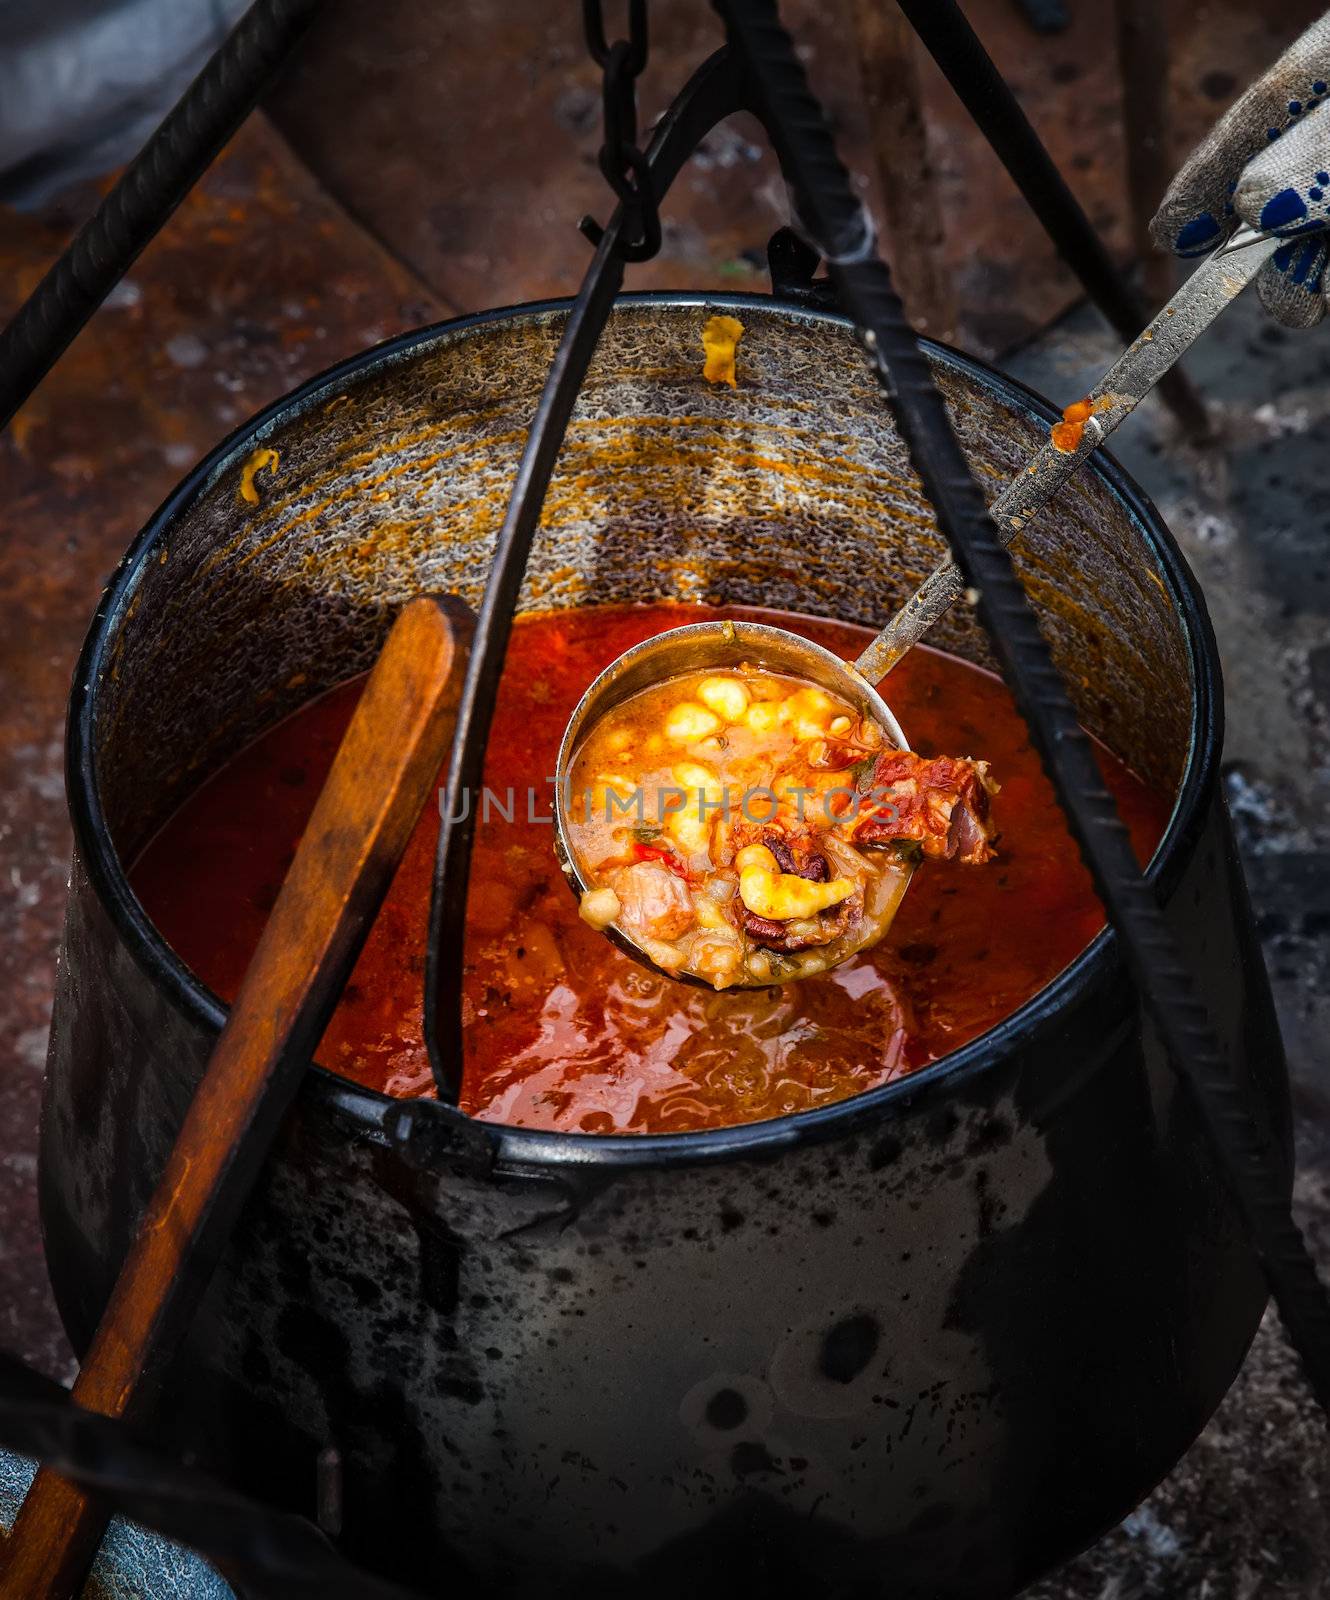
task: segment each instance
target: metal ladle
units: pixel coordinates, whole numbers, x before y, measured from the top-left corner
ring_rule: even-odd
[[[861,716],[877,724],[889,743],[901,749],[910,748],[898,722],[875,688],[852,666],[827,649],[782,628],[738,619],[687,624],[647,639],[620,655],[593,681],[572,713],[557,755],[554,809],[556,854],[574,892],[579,897],[594,886],[583,871],[570,837],[569,814],[573,801],[571,772],[588,730],[628,698],[663,681],[696,672],[733,670],[745,664],[821,685]],[[615,922],[603,930],[618,947],[657,971],[665,971]],[[896,906],[908,885],[913,865],[902,863]],[[685,972],[667,972],[668,977],[710,988],[702,979]],[[751,977],[731,987],[769,987],[775,979]],[[841,959],[855,952],[848,948]]]
[[[899,724],[875,687],[965,592],[959,572],[949,558],[941,562],[853,663],[787,630],[744,621],[707,622],[670,630],[636,645],[616,659],[594,680],[575,707],[560,746],[556,767],[554,814],[556,856],[578,896],[593,887],[583,872],[570,838],[571,770],[587,729],[634,693],[685,673],[732,668],[746,662],[813,683],[875,721],[897,748],[909,748]],[[1197,270],[1071,413],[1074,419],[1052,429],[1051,435],[989,507],[1003,543],[1011,545],[1029,521],[1133,410],[1189,347],[1252,280],[1281,241],[1242,227]],[[665,971],[614,922],[604,930],[617,946],[649,967],[679,981],[702,982],[688,974]],[[735,987],[765,987],[780,979],[752,979]]]

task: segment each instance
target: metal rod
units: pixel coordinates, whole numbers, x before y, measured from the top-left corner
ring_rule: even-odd
[[[1160,252],[1150,237],[1149,223],[1172,177],[1169,144],[1169,37],[1166,19],[1161,16],[1158,0],[1115,0],[1116,44],[1122,95],[1121,117],[1133,248],[1142,263],[1142,284],[1152,304],[1168,298],[1174,278],[1174,259]]]
[[[956,306],[945,251],[944,211],[937,203],[936,174],[931,155],[918,69],[918,46],[914,31],[899,9],[878,0],[849,0],[872,152],[881,195],[885,227],[894,250],[901,293],[914,325],[936,340],[951,341],[956,337]]]
[[[1086,292],[1124,342],[1131,340],[1146,321],[1149,313],[1115,265],[1105,245],[1056,166],[1015,97],[955,0],[896,0],[906,17],[1044,228],[1068,267],[1076,274]],[[1188,434],[1203,438],[1210,430],[1204,407],[1185,375],[1176,371],[1161,386],[1161,393]]]
[[[0,335],[0,431],[6,426],[244,120],[308,24],[321,0],[256,0]]]
[[[463,1066],[462,1003],[466,907],[471,857],[489,733],[514,613],[548,486],[582,382],[623,279],[623,261],[616,251],[624,212],[621,206],[600,238],[593,263],[575,301],[536,409],[494,554],[477,621],[475,637],[460,704],[442,812],[432,895],[426,965],[423,1031],[439,1097],[452,1105],[459,1101]]]
[[[771,0],[715,0],[736,51],[742,55],[797,196],[804,224],[819,243],[847,309],[856,321],[866,354],[965,583],[976,591],[978,611],[1112,926],[1123,958],[1173,1067],[1191,1093],[1317,1403],[1330,1415],[1330,1301],[1290,1211],[1284,1167],[1259,1126],[1254,1106],[1226,1062],[1190,974],[1134,852],[1033,611],[973,477],[926,358],[909,327],[822,111]]]
[[[424,1033],[438,1094],[445,1103],[458,1104],[463,1073],[462,996],[466,906],[478,795],[482,786],[485,752],[513,616],[544,501],[576,398],[623,279],[623,262],[617,251],[626,211],[621,204],[602,234],[572,309],[533,418],[494,556],[480,611],[458,719],[445,796],[432,893],[425,980]],[[661,198],[692,151],[713,125],[745,104],[741,77],[728,53],[721,50],[702,64],[658,125],[646,157],[656,199]]]
[[[240,1495],[192,1466],[171,1458],[141,1441],[127,1422],[86,1411],[72,1403],[67,1392],[41,1395],[39,1377],[32,1373],[17,1394],[0,1395],[0,1444],[16,1453],[37,1460],[78,1483],[121,1514],[203,1554],[225,1568],[228,1577],[245,1584],[245,1594],[268,1600],[421,1600],[419,1594],[349,1564],[310,1521]],[[5,1375],[9,1388],[19,1387],[12,1361]],[[0,1588],[6,1600],[23,1600],[9,1588]]]

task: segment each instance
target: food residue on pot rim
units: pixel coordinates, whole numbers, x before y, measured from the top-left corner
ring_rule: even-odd
[[[269,447],[262,447],[253,451],[242,468],[239,495],[247,504],[256,505],[260,504],[260,495],[255,483],[256,475],[261,471],[268,471],[275,474],[280,462],[279,451]]]
[[[737,389],[736,366],[736,347],[744,331],[743,324],[736,318],[724,314],[709,318],[702,331],[702,343],[706,359],[703,370],[704,379],[713,384],[724,383]]]

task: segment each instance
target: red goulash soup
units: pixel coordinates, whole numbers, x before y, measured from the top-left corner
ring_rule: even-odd
[[[907,1075],[989,1029],[1048,983],[1094,937],[1104,919],[1012,702],[1000,680],[951,656],[918,646],[892,673],[888,699],[913,747],[926,757],[957,750],[982,753],[1001,789],[991,802],[997,855],[980,871],[956,861],[930,861],[918,870],[884,941],[828,972],[779,987],[711,993],[646,971],[584,922],[553,855],[548,781],[565,723],[588,683],[623,650],[666,629],[727,614],[707,607],[664,605],[590,608],[520,617],[513,632],[485,772],[491,803],[477,830],[467,927],[463,1108],[474,1116],[523,1126],[595,1133],[688,1131],[783,1115],[831,1102]],[[131,873],[134,888],[165,938],[198,976],[225,999],[234,995],[360,690],[358,681],[337,688],[267,732],[191,796],[145,851]],[[439,811],[432,805],[423,817],[317,1056],[323,1065],[368,1087],[403,1096],[433,1092],[421,1026],[425,933]],[[1100,763],[1144,862],[1162,834],[1170,806],[1103,750]],[[785,626],[851,658],[870,637],[865,629],[780,614],[730,612]]]

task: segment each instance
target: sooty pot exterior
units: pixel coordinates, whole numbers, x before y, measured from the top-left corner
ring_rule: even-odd
[[[812,1114],[708,1134],[645,1139],[560,1136],[475,1124],[429,1102],[394,1103],[313,1068],[158,1409],[157,1429],[268,1497],[311,1511],[317,1452],[334,1445],[344,1461],[344,1546],[363,1563],[453,1593],[729,1594],[735,1584],[826,1595],[1006,1596],[1124,1515],[1185,1450],[1232,1380],[1263,1310],[1264,1288],[1199,1126],[1103,935],[1050,987],[993,1033],[906,1081]],[[99,613],[75,684],[69,769],[77,840],[44,1110],[41,1189],[51,1275],[71,1338],[84,1347],[219,1024],[222,1007],[174,960],[135,902],[122,868],[190,785],[302,698],[368,665],[398,603],[423,588],[478,594],[517,450],[565,311],[557,305],[472,319],[398,341],[307,386],[228,441],[168,502],[125,560]],[[628,297],[616,312],[572,424],[524,600],[535,606],[675,595],[880,620],[940,552],[936,531],[844,322],[755,299]],[[1220,735],[1213,642],[1185,566],[1152,512],[1110,462],[1086,471],[1023,543],[1021,565],[1088,726],[1178,802],[1151,871],[1254,1111],[1287,1148],[1284,1065],[1216,774]],[[1050,411],[977,365],[939,350],[937,368],[977,471],[997,483],[1032,446]],[[701,382],[700,325],[717,308],[745,321],[738,391]],[[939,642],[977,661],[988,659],[972,617],[956,616]]]

